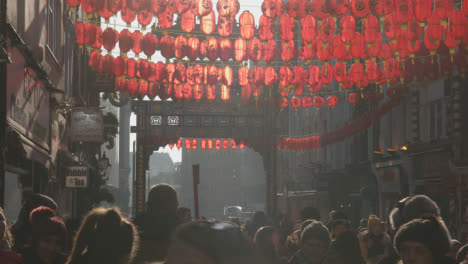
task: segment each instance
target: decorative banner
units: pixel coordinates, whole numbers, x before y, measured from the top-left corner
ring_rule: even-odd
[[[232,139],[207,139],[203,138],[203,139],[180,138],[178,139],[170,139],[168,145],[172,150],[175,146],[177,149],[196,150],[210,150],[208,151],[217,150],[226,150],[230,149],[233,150],[244,149],[246,146],[245,139],[239,139],[238,140]]]

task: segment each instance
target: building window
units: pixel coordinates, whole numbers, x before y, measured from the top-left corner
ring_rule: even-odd
[[[62,14],[62,6],[60,0],[48,0],[47,3],[46,15],[47,25],[47,30],[46,28],[47,36],[46,42],[50,51],[55,57],[57,63],[61,62],[62,58],[62,45],[61,41],[62,33],[62,18],[61,20]]]

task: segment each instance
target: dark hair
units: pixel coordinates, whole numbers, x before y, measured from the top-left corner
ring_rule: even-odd
[[[62,219],[56,216],[55,211],[48,207],[40,206],[32,211],[30,214],[30,221],[32,228],[32,237],[34,245],[38,241],[48,236],[54,235],[59,237],[61,241],[61,244],[65,249],[67,240],[67,230],[65,225]]]
[[[334,247],[338,254],[339,258],[347,263],[354,263],[358,264],[360,263],[364,263],[364,259],[362,258],[359,241],[355,232],[350,230],[344,232],[336,239],[334,243]]]
[[[259,229],[256,233],[254,239],[254,248],[257,254],[262,257],[265,261],[265,263],[275,263],[278,261],[278,257],[272,239],[273,233],[277,232],[274,227],[270,226],[266,226]]]
[[[314,207],[310,206],[307,206],[300,211],[300,215],[301,219],[302,222],[309,219],[320,221],[320,214],[318,210]]]
[[[195,221],[183,225],[179,227],[174,235],[173,240],[174,242],[179,241],[186,243],[200,250],[218,264],[224,264],[253,263],[253,253],[250,245],[242,233],[238,225],[228,222],[219,222]]]
[[[255,212],[252,218],[252,221],[254,225],[256,225],[257,228],[259,228],[266,225],[267,223],[267,217],[265,213],[266,212],[260,211],[256,211],[258,212]]]
[[[71,254],[66,264],[91,263],[105,264],[118,263],[119,258],[129,253],[131,260],[134,256],[138,242],[138,233],[134,225],[127,219],[122,216],[118,208],[104,209],[103,207],[94,209],[87,214],[83,220],[75,238]]]
[[[177,193],[175,189],[171,185],[162,183],[152,186],[149,192],[147,205],[150,210],[159,209],[166,209],[173,206],[177,207],[178,200],[177,199]]]

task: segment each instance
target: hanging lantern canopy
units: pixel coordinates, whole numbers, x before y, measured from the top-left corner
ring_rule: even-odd
[[[233,71],[231,67],[230,66],[226,66],[223,70],[223,76],[222,81],[225,86],[232,86],[233,82]]]
[[[340,20],[340,30],[341,40],[346,43],[348,43],[354,39],[356,31],[356,23],[354,17],[350,15],[347,15]]]
[[[229,60],[232,56],[233,50],[233,46],[231,40],[228,38],[224,38],[220,40],[219,45],[219,56],[221,60],[225,62]]]
[[[167,9],[158,15],[158,24],[160,28],[165,29],[169,29],[173,26],[174,20],[174,14],[168,7]]]
[[[239,62],[241,62],[247,59],[247,46],[246,42],[243,38],[239,38],[235,40],[234,47],[234,59]]]
[[[357,93],[350,93],[348,97],[348,101],[352,104],[357,104],[360,100],[360,95]]]
[[[337,82],[341,83],[345,81],[347,77],[346,70],[346,64],[342,62],[339,61],[335,63],[334,72],[334,77]]]
[[[320,96],[317,96],[313,98],[313,103],[315,107],[319,108],[323,106],[324,102],[324,98]]]
[[[279,71],[279,79],[281,86],[286,87],[288,87],[289,86],[291,82],[293,77],[292,72],[290,68],[286,66],[282,66]]]
[[[327,98],[327,105],[330,107],[335,107],[337,105],[338,101],[339,101],[337,96],[330,96],[328,97]]]
[[[181,35],[180,35],[176,37],[174,45],[175,45],[175,57],[180,60],[181,59],[185,57],[186,55],[185,53],[187,49],[187,40],[185,36]]]
[[[264,0],[261,7],[264,16],[269,18],[274,19],[283,15],[284,11],[284,5],[282,0]]]
[[[214,11],[211,11],[208,15],[204,16],[201,17],[200,28],[202,32],[206,35],[210,35],[215,32],[216,28],[216,24],[215,15]]]
[[[262,45],[261,41],[257,38],[256,37],[251,40],[249,45],[247,47],[248,56],[252,61],[257,62],[261,60],[262,56]]]
[[[210,0],[192,0],[191,3],[191,12],[195,15],[201,17],[208,15],[213,9],[212,1]]]
[[[169,35],[165,35],[161,38],[160,43],[161,55],[167,59],[171,58],[175,56],[175,39]]]
[[[293,39],[288,41],[284,40],[281,43],[281,52],[280,56],[281,58],[284,62],[288,62],[294,59],[296,55],[296,51]]]
[[[137,75],[138,70],[137,65],[138,67],[136,59],[130,58],[126,60],[126,75],[130,78],[135,78]]]
[[[322,68],[320,73],[321,81],[324,84],[329,84],[332,82],[333,78],[333,67],[328,63],[326,63],[322,65]]]
[[[342,17],[346,15],[348,13],[349,9],[349,1],[345,0],[330,0],[328,1],[327,2],[327,8],[331,15],[335,17]]]
[[[325,0],[316,0],[312,1],[308,4],[307,9],[308,13],[319,20],[319,21],[327,17],[328,16],[330,16],[329,11],[327,5],[327,1]]]
[[[76,42],[78,45],[82,45],[86,44],[85,38],[86,26],[85,24],[81,22],[77,22],[75,25]]]
[[[221,100],[224,101],[228,101],[230,98],[230,87],[223,84],[222,86],[221,84]]]
[[[295,26],[294,19],[290,16],[287,14],[285,14],[281,17],[280,22],[280,29],[279,27],[280,38],[283,40],[293,40],[295,32]]]
[[[297,110],[300,106],[301,108],[301,99],[298,97],[295,96],[291,98],[291,104],[292,108],[296,109]]]
[[[217,59],[219,55],[218,40],[215,38],[210,38],[207,42],[207,56],[212,62],[216,60],[218,60]]]
[[[268,40],[272,40],[274,36],[275,32],[275,22],[274,20],[263,15],[262,15],[259,22],[258,32],[259,36],[260,39],[265,41]]]
[[[195,28],[195,15],[189,10],[182,14],[181,23],[180,23],[182,31],[186,32],[187,33],[192,33]]]
[[[370,13],[369,0],[351,0],[351,11],[353,16],[357,18],[363,18],[365,17]]]
[[[232,17],[228,17],[218,16],[217,30],[218,34],[222,37],[228,37],[232,34],[234,21]]]
[[[239,20],[239,25],[240,33],[241,37],[247,40],[249,40],[253,38],[255,33],[255,22],[254,17],[249,11],[245,11],[240,15]]]
[[[285,8],[287,12],[292,18],[297,19],[301,19],[305,17],[307,15],[306,8],[308,4],[309,3],[305,0],[290,0],[286,2]]]
[[[319,40],[323,42],[329,42],[333,39],[335,31],[335,23],[334,19],[330,16],[327,17],[322,20],[322,23],[319,24],[319,29],[318,40]]]
[[[310,15],[307,15],[301,19],[301,31],[302,41],[305,42],[314,42],[316,37],[317,26],[316,21],[314,17]]]
[[[267,67],[265,70],[264,84],[269,87],[273,87],[278,81],[278,76],[275,69],[274,68],[270,66],[271,67]]]
[[[261,52],[263,60],[267,63],[269,63],[273,62],[277,55],[277,53],[276,42],[273,40],[269,40],[262,43],[262,48]]]
[[[127,26],[131,26],[130,25],[136,18],[136,12],[133,10],[127,7],[126,7],[121,10],[121,14],[120,14],[123,21],[126,22]]]

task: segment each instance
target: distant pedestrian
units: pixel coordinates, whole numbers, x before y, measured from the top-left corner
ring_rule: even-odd
[[[165,264],[251,264],[255,263],[253,250],[247,239],[241,231],[238,225],[228,222],[218,222],[194,221],[180,226],[175,233],[172,239]]]
[[[9,229],[3,208],[0,207],[0,263],[5,264],[22,264],[22,256],[12,250],[13,241],[12,236]]]
[[[279,248],[279,235],[275,228],[271,226],[266,226],[260,228],[255,235],[254,240],[254,249],[257,261],[255,263],[262,264],[275,264],[279,263],[279,258],[278,254]]]
[[[89,212],[84,218],[76,235],[70,257],[66,264],[126,264],[131,263],[138,245],[138,233],[135,226],[127,219],[122,216],[118,208],[104,209],[106,208],[96,208]]]
[[[433,217],[429,217],[428,219],[415,219],[401,226],[395,236],[394,243],[396,249],[401,257],[403,264],[452,264],[456,263],[455,261],[446,256],[450,248],[450,237],[447,228],[441,225],[437,219]]]
[[[288,263],[289,264],[320,264],[325,259],[330,243],[330,235],[327,228],[320,222],[314,221],[305,228],[301,235],[300,245],[300,249],[292,256]]]
[[[179,221],[181,224],[189,222],[192,220],[191,210],[188,208],[184,207],[180,207],[179,209],[178,207],[178,217]]]
[[[357,232],[358,234],[366,230],[367,230],[368,226],[368,219],[364,218],[360,220],[360,224],[358,228],[357,227]]]
[[[35,209],[41,206],[45,206],[55,211],[57,209],[57,205],[53,199],[45,195],[41,194],[32,194],[27,196],[23,202],[23,205],[20,211],[16,221],[11,228],[11,232],[13,236],[15,242],[13,248],[13,250],[17,252],[21,251],[24,247],[31,244],[31,236],[32,232],[31,228],[31,224],[29,221],[31,212]]]
[[[66,261],[66,257],[64,251],[66,247],[67,235],[67,230],[63,221],[63,220],[56,216],[53,210],[44,206],[40,206],[32,211],[30,215],[30,219],[32,234],[32,238],[31,245],[26,247],[19,252],[22,255],[24,264],[64,264]]]
[[[379,218],[375,215],[370,215],[368,222],[368,230],[364,231],[359,234],[360,244],[362,255],[368,264],[377,264],[383,259],[390,254],[392,243],[391,239],[384,231],[383,224]]]
[[[332,244],[326,262],[328,264],[365,264],[364,258],[362,256],[358,238],[355,232],[351,230],[346,230],[338,235],[336,239]]]
[[[138,215],[135,219],[135,223],[140,230],[141,245],[136,258],[136,263],[145,262],[163,261],[166,258],[171,236],[180,223],[177,213],[178,205],[177,192],[173,187],[167,184],[157,184],[151,188],[148,195],[147,210],[142,214]]]
[[[351,230],[351,225],[349,221],[344,219],[335,219],[331,224],[332,229],[331,232],[331,237],[332,241],[337,239],[343,232]]]

